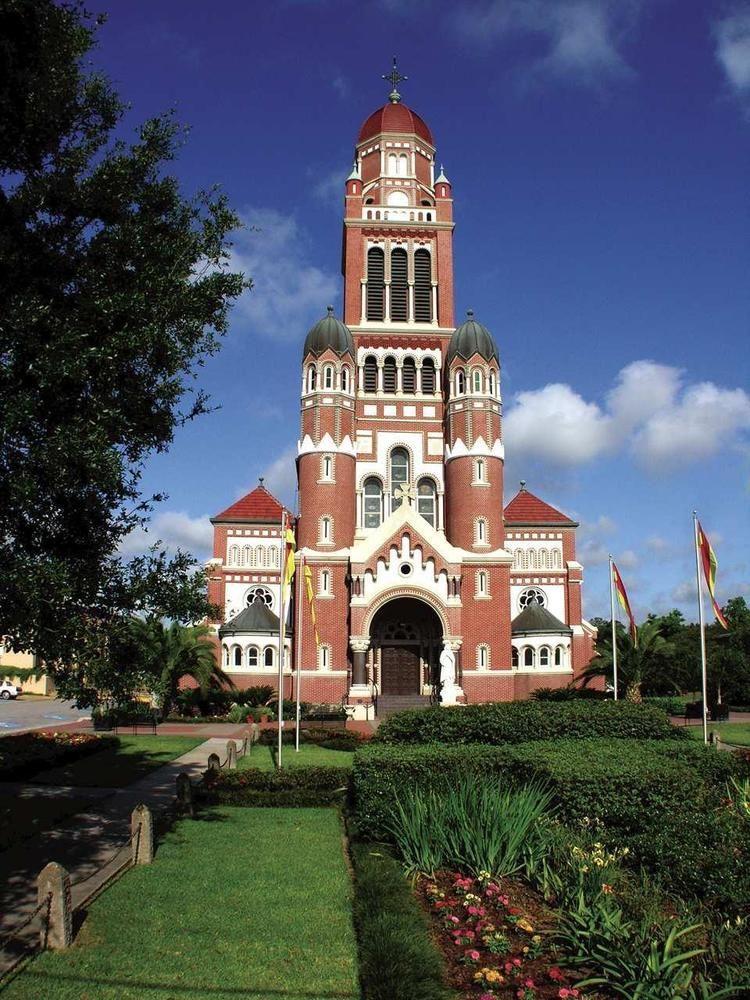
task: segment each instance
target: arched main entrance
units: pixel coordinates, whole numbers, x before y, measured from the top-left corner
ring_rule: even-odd
[[[370,628],[372,664],[381,694],[387,696],[421,695],[429,692],[430,685],[437,683],[439,672],[439,660],[443,639],[443,627],[437,612],[426,603],[413,597],[399,597],[385,603],[374,615]]]

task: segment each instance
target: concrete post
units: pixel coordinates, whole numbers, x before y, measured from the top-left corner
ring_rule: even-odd
[[[151,811],[145,804],[138,804],[131,813],[132,855],[134,865],[150,864],[153,860],[154,854],[154,841],[153,818]]]
[[[192,817],[194,813],[193,800],[193,787],[189,775],[183,771],[176,777],[176,793],[179,811]]]
[[[44,904],[41,914],[42,923],[41,932],[41,949],[64,949],[69,947],[73,941],[72,918],[72,903],[70,875],[62,866],[55,862],[50,862],[40,873],[37,880],[39,904]]]
[[[227,742],[227,769],[230,770],[236,769],[237,765],[237,749],[236,744],[232,739]]]

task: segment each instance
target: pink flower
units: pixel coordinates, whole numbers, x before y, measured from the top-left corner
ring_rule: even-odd
[[[564,978],[564,976],[560,969],[556,966],[552,966],[548,971],[549,978],[555,981],[562,981]]]
[[[486,992],[480,995],[479,1000],[496,1000],[495,995],[489,992]]]
[[[517,957],[516,957],[512,959],[513,966],[520,967],[522,963],[521,959]]]
[[[578,989],[572,988],[562,987],[558,992],[558,997],[562,1000],[567,1000],[567,998],[578,998],[580,994]]]
[[[524,986],[532,990],[535,986],[533,979],[528,978],[524,982]]]
[[[470,949],[465,952],[465,960],[473,962],[477,962],[480,960],[481,956],[479,951],[475,949]]]
[[[486,916],[486,910],[482,907],[472,906],[474,905],[467,907],[467,913],[474,916]]]

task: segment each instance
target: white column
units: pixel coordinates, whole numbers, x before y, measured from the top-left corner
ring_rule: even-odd
[[[377,389],[379,393],[383,393],[383,359],[378,359],[377,364],[378,368],[377,379]]]
[[[397,359],[397,372],[396,370],[397,378],[397,393],[400,394],[403,392],[403,382],[402,378],[403,368],[403,362],[401,359]]]
[[[408,319],[410,323],[414,323],[414,286],[411,282],[408,286]]]
[[[361,318],[359,322],[364,323],[366,319],[366,281],[362,280],[361,285]]]

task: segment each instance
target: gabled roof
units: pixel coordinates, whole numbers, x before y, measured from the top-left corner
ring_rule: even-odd
[[[277,633],[279,629],[279,618],[262,601],[256,600],[244,609],[235,617],[220,627],[219,635],[243,633]]]
[[[569,517],[528,491],[522,482],[520,491],[507,505],[504,510],[505,525],[519,526],[534,525],[562,525],[572,527],[578,527],[577,522],[572,521]]]
[[[540,604],[533,602],[526,607],[512,622],[512,634],[572,634],[572,630]]]
[[[260,485],[243,497],[238,500],[225,510],[211,518],[211,523],[224,522],[247,522],[280,523],[283,510],[282,504],[266,489],[261,480]]]

